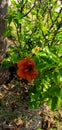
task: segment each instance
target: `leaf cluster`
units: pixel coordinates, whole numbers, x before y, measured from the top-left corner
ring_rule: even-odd
[[[62,96],[62,25],[62,10],[61,5],[58,4],[56,0],[34,0],[17,0],[17,2],[14,0],[12,0],[12,4],[8,9],[8,15],[6,18],[6,20],[8,24],[8,26],[4,34],[4,37],[8,36],[7,37],[15,41],[16,41],[16,45],[11,47],[10,46],[10,50],[8,53],[7,57],[3,60],[3,64],[6,66],[8,66],[14,63],[17,63],[19,59],[23,59],[25,57],[29,55],[31,55],[35,61],[36,65],[37,65],[36,68],[39,72],[39,74],[34,81],[33,86],[32,84],[29,91],[30,103],[33,107],[37,107],[41,104],[45,102],[48,102],[51,106],[52,110],[53,109],[59,108],[62,102],[61,100]],[[40,49],[37,53],[35,50],[35,47],[39,45]],[[32,50],[32,49],[34,49],[34,54]],[[59,11],[58,13],[58,9],[59,7]]]

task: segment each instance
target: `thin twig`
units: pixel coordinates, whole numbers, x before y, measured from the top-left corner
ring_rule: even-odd
[[[31,11],[35,6],[35,1],[34,4],[29,11],[25,14],[24,15],[23,17],[26,17]]]
[[[60,29],[61,25],[61,24],[62,23],[58,24],[56,31],[55,29],[54,35],[50,44],[51,47],[53,43],[57,34],[59,29]]]
[[[51,30],[51,29],[54,25],[58,18],[62,10],[62,8],[61,8],[59,13],[55,20],[54,20],[52,25],[50,26],[49,30]]]

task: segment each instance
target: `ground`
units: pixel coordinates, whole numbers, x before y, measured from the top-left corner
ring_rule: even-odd
[[[24,88],[24,85],[26,89],[26,86],[23,82],[21,86],[20,84],[18,85],[12,83],[14,82],[11,82],[6,85],[4,84],[0,86],[0,130],[62,130],[62,108],[59,110],[55,111],[51,111],[49,107],[45,103],[44,106],[40,106],[38,109],[30,108],[28,102],[28,96],[27,92],[23,89],[21,88]],[[24,90],[25,92],[23,95]]]

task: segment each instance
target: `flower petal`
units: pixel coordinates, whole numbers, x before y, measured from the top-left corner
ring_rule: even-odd
[[[30,56],[29,56],[25,58],[24,59],[19,61],[17,64],[18,67],[17,74],[20,78],[23,78],[29,81],[33,80],[36,76],[38,73],[38,72],[39,71],[35,70],[34,69],[36,65],[33,59],[32,61]]]

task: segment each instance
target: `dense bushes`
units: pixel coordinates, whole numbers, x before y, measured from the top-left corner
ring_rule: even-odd
[[[32,83],[31,82],[31,86],[29,90],[30,105],[33,107],[37,107],[45,102],[49,103],[50,104],[52,109],[56,109],[59,108],[62,102],[61,100],[62,98],[62,46],[61,42],[62,40],[62,36],[61,17],[62,19],[61,7],[60,3],[59,3],[55,0],[46,0],[48,1],[42,0],[21,0],[17,2],[14,0],[12,0],[12,7],[11,5],[8,9],[8,15],[6,19],[8,24],[8,26],[4,34],[4,37],[7,37],[6,36],[16,42],[16,44],[15,45],[10,47],[10,49],[8,53],[8,56],[4,59],[2,63],[3,65],[8,67],[15,63],[19,62],[18,61],[23,59],[28,56],[31,56],[34,61],[36,64],[36,65],[35,69],[39,71],[39,73]],[[58,10],[59,7],[59,12]]]

